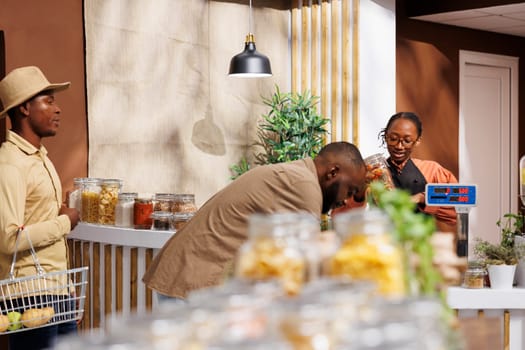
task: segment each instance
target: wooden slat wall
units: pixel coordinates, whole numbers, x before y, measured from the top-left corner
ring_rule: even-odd
[[[145,287],[141,281],[143,272],[150,266],[154,255],[154,249],[108,245],[78,240],[68,240],[70,264],[71,267],[89,266],[88,281],[85,306],[84,317],[79,326],[80,331],[85,331],[95,328],[104,328],[106,320],[119,314],[128,314],[133,312],[150,311],[154,307],[152,291]]]
[[[291,9],[292,63],[291,71],[292,91],[299,92],[310,91],[313,95],[320,96],[319,112],[324,116],[331,119],[329,142],[344,140],[358,144],[358,71],[357,67],[358,49],[358,22],[359,0],[293,0]]]

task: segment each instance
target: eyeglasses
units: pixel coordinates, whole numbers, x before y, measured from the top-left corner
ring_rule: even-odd
[[[416,141],[417,140],[413,140],[406,138],[399,138],[398,136],[394,135],[386,135],[385,138],[386,143],[391,146],[395,146],[399,144],[400,141],[403,147],[409,147],[413,145]]]

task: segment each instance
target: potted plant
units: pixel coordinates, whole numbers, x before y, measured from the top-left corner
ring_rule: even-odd
[[[522,222],[521,215],[507,213],[496,223],[501,231],[501,237],[499,243],[492,243],[482,239],[477,238],[474,248],[474,253],[482,265],[486,267],[488,272],[491,288],[502,289],[512,288],[517,264],[522,254],[521,244],[515,244],[515,240],[516,232],[521,232]]]
[[[309,157],[315,157],[324,144],[325,137],[328,133],[326,126],[331,119],[321,117],[316,108],[320,97],[313,96],[307,91],[300,93],[291,92],[283,94],[277,85],[276,90],[270,98],[263,98],[263,103],[270,108],[268,113],[263,116],[257,127],[257,140],[255,145],[262,148],[262,152],[254,153],[254,164],[259,165],[286,162]],[[239,163],[229,167],[233,174],[232,179],[234,179],[250,169],[251,165],[246,158],[242,158]]]

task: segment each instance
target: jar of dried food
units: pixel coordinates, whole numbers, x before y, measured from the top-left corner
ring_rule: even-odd
[[[115,225],[115,211],[118,200],[118,197],[123,181],[119,179],[103,179],[101,182],[101,189],[99,199],[99,204],[98,223],[105,225]]]
[[[186,213],[182,212],[180,213],[172,213],[172,215],[170,218],[170,228],[175,231],[179,230],[194,216],[194,212],[192,212]]]
[[[97,178],[87,178],[82,182],[81,203],[81,221],[88,223],[98,223],[99,206],[99,202],[101,187],[101,179]]]
[[[135,198],[134,205],[134,229],[150,229],[152,225],[151,213],[153,213],[153,201],[151,197],[144,197],[140,198]]]
[[[185,213],[198,211],[197,210],[197,208],[195,204],[195,198],[194,194],[175,194],[174,197],[174,203],[172,208],[172,212],[176,213],[179,212],[185,212]]]
[[[487,273],[485,269],[481,267],[469,267],[464,274],[464,278],[463,287],[468,288],[475,289],[484,288],[485,277]]]
[[[387,296],[403,296],[405,292],[404,279],[404,268],[401,250],[393,240],[392,236],[393,226],[387,214],[378,209],[355,209],[348,212],[340,214],[334,217],[334,224],[335,230],[342,242],[341,246],[331,259],[329,266],[329,273],[333,275],[348,276],[356,280],[367,280],[375,283],[380,294]]]
[[[154,211],[151,215],[152,224],[151,227],[152,230],[169,230],[170,228],[170,220],[173,214],[174,213],[163,211]]]
[[[303,285],[307,280],[310,269],[307,258],[307,252],[301,243],[320,230],[320,223],[311,215],[304,213],[278,213],[269,215],[257,214],[250,216],[248,226],[248,239],[239,250],[236,263],[236,276],[256,281],[275,279],[281,282],[285,292],[289,295],[295,295],[299,293]]]
[[[387,188],[391,189],[394,188],[392,177],[385,158],[381,153],[377,153],[368,157],[364,159],[367,171],[370,173],[370,181],[378,180],[383,182]]]
[[[133,215],[135,198],[139,195],[135,192],[124,192],[119,194],[118,199],[117,205],[115,209],[115,226],[121,227],[132,228],[134,227],[134,219]]]
[[[172,212],[175,201],[175,194],[171,193],[156,193],[154,196],[154,211],[161,211]]]

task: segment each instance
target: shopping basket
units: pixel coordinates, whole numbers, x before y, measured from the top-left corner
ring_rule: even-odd
[[[57,324],[75,320],[80,320],[83,316],[87,282],[88,267],[83,267],[61,271],[45,272],[39,262],[27,231],[22,228],[18,230],[15,246],[15,251],[11,265],[8,279],[0,280],[0,334],[18,332]],[[16,278],[14,274],[18,243],[22,232],[26,233],[36,270],[36,275]]]

